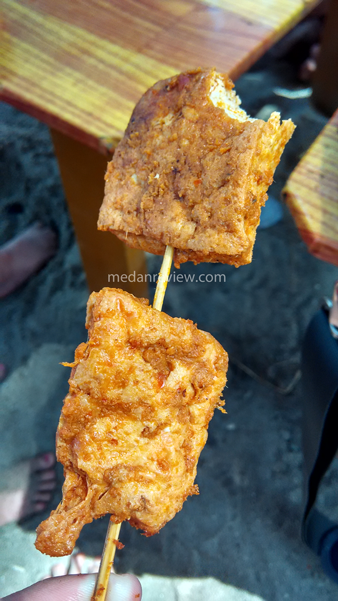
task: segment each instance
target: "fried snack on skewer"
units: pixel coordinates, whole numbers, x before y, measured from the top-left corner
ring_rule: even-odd
[[[198,492],[194,483],[198,458],[207,438],[207,427],[215,408],[223,405],[220,396],[226,381],[227,355],[219,343],[209,334],[199,330],[191,321],[171,317],[148,306],[148,302],[120,290],[106,288],[90,296],[87,312],[88,343],[78,346],[70,379],[70,390],[65,400],[57,435],[57,458],[65,467],[65,477],[62,504],[39,526],[36,545],[39,550],[54,557],[71,553],[83,525],[109,512],[116,523],[126,520],[149,535],[156,533],[180,510],[187,496]]]
[[[97,575],[93,597],[93,601],[104,601],[106,594],[111,571],[112,567],[114,563],[115,553],[118,546],[118,541],[122,524],[122,522],[118,523],[112,522],[110,518],[107,531],[102,555],[98,574]],[[173,247],[167,246],[163,259],[156,288],[153,304],[153,308],[162,311],[164,298],[172,263],[173,255]]]
[[[145,93],[136,106],[124,136],[108,166],[104,200],[99,214],[98,229],[111,231],[130,246],[156,254],[163,254],[167,244],[175,248],[174,260],[176,266],[187,261],[228,263],[237,266],[250,263],[261,209],[267,198],[266,193],[283,150],[295,127],[291,120],[280,122],[280,113],[273,113],[268,122],[250,118],[240,107],[240,100],[235,94],[231,80],[213,70],[196,69],[157,83]]]

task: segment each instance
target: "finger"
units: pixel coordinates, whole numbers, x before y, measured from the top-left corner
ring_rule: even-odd
[[[96,577],[95,575],[73,575],[54,578],[42,581],[28,588],[3,598],[3,601],[47,601],[82,601],[90,601],[93,594]],[[140,601],[142,594],[140,583],[136,577],[132,575],[115,575],[111,574],[106,601]]]

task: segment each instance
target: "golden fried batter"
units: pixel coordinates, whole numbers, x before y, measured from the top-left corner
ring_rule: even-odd
[[[215,408],[224,405],[220,398],[226,380],[227,354],[216,340],[209,334],[199,330],[191,321],[171,317],[148,306],[148,300],[140,300],[121,290],[106,288],[90,296],[87,312],[88,342],[80,345],[77,349],[69,383],[71,388],[65,400],[57,434],[57,458],[65,467],[65,481],[63,489],[63,501],[39,527],[36,545],[39,550],[52,556],[58,556],[70,554],[84,524],[107,513],[117,522],[126,520],[149,535],[156,533],[179,511],[188,495],[197,494],[198,490],[194,483],[198,458],[207,438],[207,427]]]
[[[291,120],[280,122],[280,114],[273,113],[268,122],[249,118],[239,106],[240,101],[233,90],[233,84],[229,78],[212,70],[197,69],[159,82],[146,92],[135,107],[124,137],[116,149],[112,162],[108,166],[104,201],[99,214],[98,229],[111,231],[130,246],[143,249],[155,254],[163,254],[167,244],[175,248],[175,265],[188,261],[229,263],[238,266],[250,262],[261,209],[267,198],[266,192],[273,179],[273,175],[285,145],[295,128]]]

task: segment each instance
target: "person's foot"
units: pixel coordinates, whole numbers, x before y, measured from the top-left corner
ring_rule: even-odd
[[[35,223],[15,238],[0,248],[0,298],[3,298],[15,290],[41,268],[56,252],[56,235],[52,230],[44,226],[39,223]]]
[[[88,556],[80,552],[76,552],[71,555],[69,559],[69,563],[61,562],[56,563],[52,566],[50,575],[44,577],[43,580],[47,579],[51,577],[58,577],[67,575],[82,574],[94,574],[98,573],[100,565],[101,558]]]
[[[3,490],[0,494],[0,526],[14,521],[18,522],[45,510],[51,498],[56,485],[55,468],[55,456],[51,453],[42,454],[35,458],[21,463],[13,468],[6,477],[2,484],[6,487],[6,480],[9,480],[8,485],[9,490]],[[19,480],[21,481],[21,485],[12,486]]]

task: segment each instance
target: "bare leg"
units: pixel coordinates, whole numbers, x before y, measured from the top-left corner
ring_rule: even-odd
[[[22,284],[41,268],[55,253],[56,249],[56,236],[54,232],[48,228],[36,223],[27,229],[21,234],[0,248],[0,298],[7,296]]]

